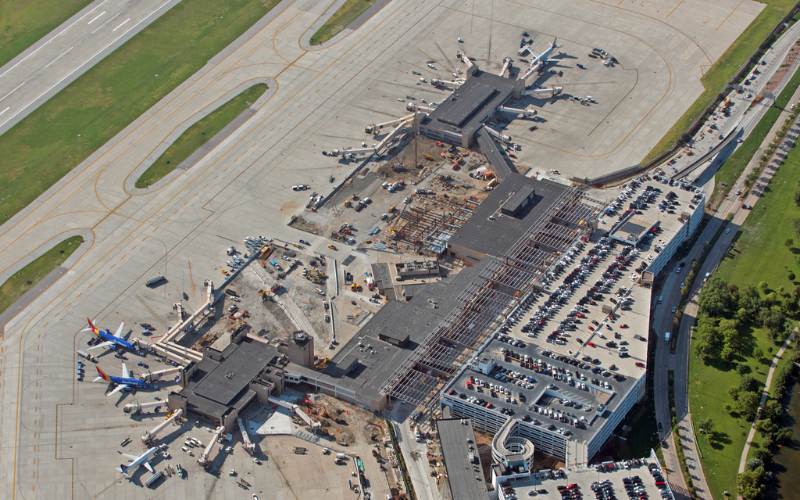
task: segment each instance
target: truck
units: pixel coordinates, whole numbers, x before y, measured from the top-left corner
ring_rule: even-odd
[[[163,283],[167,282],[167,281],[166,277],[162,275],[152,277],[146,281],[145,285],[149,288],[154,288],[162,284]]]
[[[158,482],[163,478],[163,473],[162,471],[158,471],[154,473],[153,473],[144,483],[146,487],[150,488],[154,488],[156,487]]]
[[[667,343],[669,343],[671,338],[671,331],[666,331],[664,334],[664,341]]]

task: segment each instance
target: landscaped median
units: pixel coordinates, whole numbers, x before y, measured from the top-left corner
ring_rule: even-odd
[[[203,66],[215,55],[264,16],[280,0],[183,0],[178,4],[0,137],[0,225],[29,204],[67,173]]]
[[[92,0],[0,0],[0,67],[4,65],[89,4]]]
[[[191,126],[176,139],[164,152],[137,180],[135,184],[136,188],[147,188],[174,170],[186,159],[205,144],[249,107],[267,90],[268,86],[262,82],[250,87],[231,99]]]
[[[794,149],[776,173],[765,196],[757,203],[741,229],[742,233],[736,242],[728,258],[722,263],[716,277],[705,286],[700,297],[701,311],[694,331],[690,357],[689,394],[696,434],[706,476],[714,498],[723,498],[724,490],[734,496],[737,492],[737,472],[739,461],[766,377],[771,359],[788,333],[800,318],[800,261],[797,256],[800,234],[800,150]],[[754,489],[748,486],[745,498]]]
[[[730,81],[754,54],[783,18],[787,16],[797,4],[796,0],[763,0],[762,3],[766,4],[763,10],[739,37],[705,73],[701,80],[705,90],[678,120],[667,133],[646,156],[640,163],[644,164],[655,159],[670,149],[726,88]]]
[[[2,313],[28,291],[37,285],[44,277],[63,263],[84,241],[81,236],[75,236],[64,240],[17,272],[0,285],[0,313]]]
[[[347,27],[351,23],[376,2],[376,0],[346,0],[342,6],[313,34],[310,40],[310,45],[318,45],[328,41]]]

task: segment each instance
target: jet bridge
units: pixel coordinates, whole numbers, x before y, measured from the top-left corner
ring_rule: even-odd
[[[208,460],[211,451],[224,430],[224,426],[218,426],[202,453],[198,460],[198,463],[205,468],[211,463]]]
[[[166,419],[162,422],[157,425],[151,430],[147,430],[142,434],[141,439],[145,444],[149,444],[153,442],[158,438],[158,434],[166,427],[171,423],[178,421],[176,420],[184,413],[180,408],[174,412]]]

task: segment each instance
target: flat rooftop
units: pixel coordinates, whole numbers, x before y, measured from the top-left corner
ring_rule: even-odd
[[[208,415],[219,417],[230,407],[234,405],[239,397],[249,385],[279,354],[275,347],[245,338],[239,343],[232,343],[217,355],[209,355],[208,350],[201,361],[187,371],[187,384],[179,393],[187,397],[187,404]]]
[[[555,432],[560,432],[586,442],[602,428],[610,415],[636,383],[636,379],[625,376],[596,360],[584,361],[556,353],[533,344],[521,342],[504,336],[491,342],[480,355],[477,363],[473,362],[444,392],[449,396],[458,398],[502,415],[511,416]],[[487,373],[479,366],[489,359],[493,368]],[[479,401],[470,401],[471,396]]]
[[[472,134],[487,120],[495,113],[496,109],[504,103],[511,95],[514,85],[513,80],[490,73],[478,69],[467,78],[466,82],[444,99],[430,115],[424,126],[451,132],[460,133],[464,132]]]
[[[581,494],[583,498],[597,498],[592,488],[602,488],[609,493],[620,499],[629,497],[626,487],[626,478],[631,485],[639,485],[651,500],[662,498],[662,491],[666,492],[666,498],[674,498],[656,458],[650,458],[632,461],[608,462],[591,467],[584,467],[576,470],[535,472],[526,477],[505,481],[501,484],[503,489],[501,498],[508,498],[513,494],[519,499],[532,497],[553,500],[562,499],[561,490],[570,485]]]
[[[449,246],[459,245],[483,254],[499,257],[504,255],[511,247],[557,200],[567,187],[552,181],[532,179],[516,173],[510,173],[489,195],[474,212],[469,221],[450,239]],[[517,217],[503,213],[502,209],[505,204],[512,202],[519,193],[528,194],[532,188],[534,192],[533,200]]]
[[[458,294],[474,280],[480,280],[479,274],[489,262],[488,258],[477,265],[464,269],[457,274],[439,282],[411,287],[412,298],[408,301],[393,301],[384,306],[333,358],[323,372],[336,380],[336,384],[354,390],[366,402],[372,402],[380,396],[380,390],[395,371],[414,351],[422,341],[430,335],[444,318],[457,306]],[[399,347],[380,339],[380,335],[396,338],[409,337],[409,347]]]
[[[464,500],[485,500],[487,496],[487,487],[483,474],[481,461],[478,451],[471,419],[454,418],[437,420],[436,425],[439,436],[444,463],[447,470],[448,482],[453,499]]]

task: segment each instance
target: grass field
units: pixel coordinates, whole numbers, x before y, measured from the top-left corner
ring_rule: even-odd
[[[800,71],[797,71],[791,78],[786,87],[776,99],[773,105],[765,114],[747,138],[723,164],[716,174],[715,179],[714,191],[709,202],[709,206],[713,206],[722,199],[729,189],[735,182],[756,153],[770,130],[778,119],[782,110],[786,107],[792,96],[800,84]]]
[[[788,277],[788,269],[798,273],[798,264],[794,252],[784,245],[787,239],[796,237],[793,220],[800,217],[800,209],[794,204],[794,194],[800,181],[800,150],[794,149],[773,179],[768,192],[757,204],[741,229],[741,233],[731,252],[721,265],[717,274],[723,279],[740,287],[766,281],[773,290],[783,286],[788,290],[794,287]],[[690,358],[689,391],[693,420],[696,424],[710,417],[714,423],[714,433],[709,437],[698,434],[698,442],[703,458],[704,470],[715,498],[722,498],[722,491],[735,492],[736,470],[750,424],[742,419],[732,417],[724,408],[726,404],[733,404],[727,390],[739,384],[742,376],[735,370],[728,370],[702,364],[693,349]],[[750,332],[752,349],[742,353],[745,362],[752,370],[752,375],[763,384],[768,370],[768,362],[777,350],[777,346],[772,345],[763,329],[756,329]],[[756,346],[762,351],[766,360],[757,360],[752,354]]]
[[[13,275],[0,286],[0,314],[4,311],[48,274],[59,266],[83,243],[83,238],[79,236],[74,236],[63,241]]]
[[[147,188],[171,172],[183,161],[213,137],[238,116],[249,106],[257,100],[268,88],[266,84],[260,83],[250,87],[225,103],[191,126],[172,143],[164,152],[136,181],[136,188]]]
[[[692,348],[689,367],[689,400],[698,444],[702,458],[704,472],[714,498],[724,498],[723,491],[735,492],[739,459],[751,424],[741,418],[734,418],[725,408],[725,404],[734,405],[728,390],[739,385],[742,377],[735,369],[723,369],[702,363]],[[741,353],[744,360],[741,364],[745,364],[752,370],[749,374],[763,384],[769,368],[768,364],[754,358],[752,352],[757,346],[769,359],[777,349],[770,342],[765,331],[758,329],[750,332],[752,340],[749,352]],[[708,418],[713,420],[713,431],[708,435],[697,432],[697,424]]]
[[[791,10],[796,4],[796,0],[762,0],[766,5],[762,11],[739,37],[713,65],[706,71],[701,80],[705,90],[678,120],[667,133],[642,160],[643,164],[649,162],[672,147],[688,129],[690,125],[694,122],[725,88],[730,80],[742,67],[766,39],[768,35]]]
[[[93,152],[199,69],[212,57],[250,27],[276,4],[279,0],[184,0],[0,137],[0,225],[27,205]]]
[[[318,31],[313,34],[310,40],[311,45],[319,45],[329,40],[339,33],[344,29],[360,15],[376,2],[376,0],[347,0],[334,14],[329,20],[320,27]]]
[[[91,2],[91,0],[27,0],[23,2],[16,0],[0,0],[0,66],[4,65]]]

